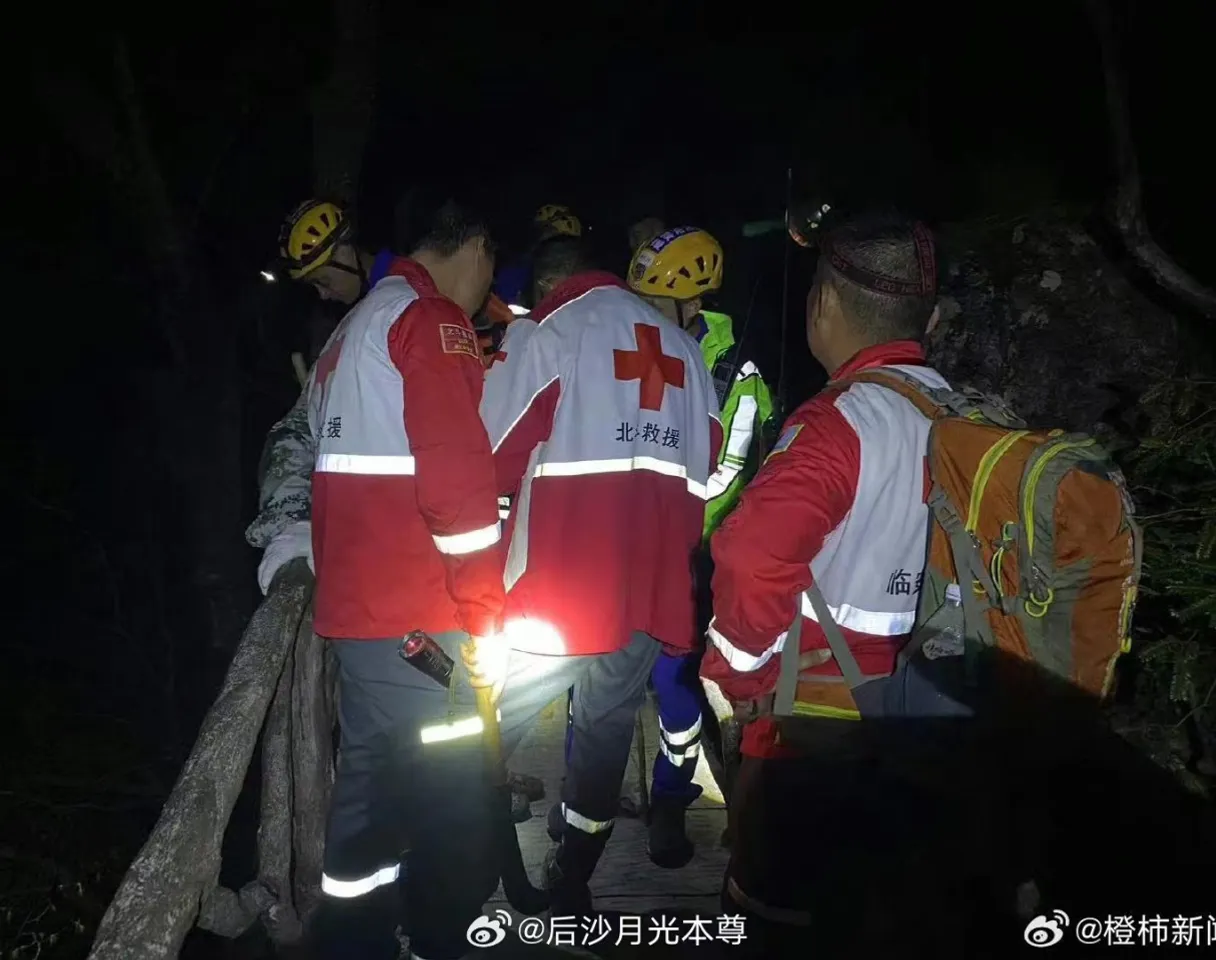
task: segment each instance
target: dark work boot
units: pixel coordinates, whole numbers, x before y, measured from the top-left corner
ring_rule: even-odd
[[[513,822],[517,824],[526,822],[531,819],[531,806],[526,796],[521,794],[511,793],[510,797],[511,811],[511,818]]]
[[[396,933],[399,894],[395,884],[389,884],[361,897],[347,899],[325,898],[319,908],[314,934],[317,960],[396,960],[401,948]]]
[[[694,854],[694,847],[685,833],[685,803],[664,798],[655,798],[651,800],[648,830],[648,856],[655,865],[668,869],[682,868],[690,862]]]
[[[509,772],[507,778],[512,794],[524,796],[528,802],[536,802],[544,799],[546,791],[543,780],[539,778],[524,774]]]
[[[575,917],[590,916],[593,910],[589,881],[611,833],[611,829],[597,834],[589,834],[575,828],[567,826],[558,845],[549,852],[545,864],[545,885],[551,895],[550,916]]]
[[[511,795],[511,811],[512,819],[516,824],[526,822],[531,818],[531,803],[544,799],[545,791],[543,782],[538,778],[521,774],[508,772],[508,779]]]

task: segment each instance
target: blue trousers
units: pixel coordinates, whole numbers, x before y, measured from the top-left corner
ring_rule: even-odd
[[[655,760],[652,779],[652,800],[677,803],[687,806],[700,796],[701,788],[692,782],[701,748],[702,721],[697,657],[690,655],[675,657],[661,652],[652,670],[651,679],[656,695],[660,727],[659,751]],[[573,734],[572,722],[574,695],[571,689],[567,696],[567,717],[565,757],[569,766]]]
[[[692,782],[701,750],[702,724],[698,670],[699,659],[696,655],[671,656],[664,653],[659,656],[651,675],[657,701],[660,730],[659,750],[653,767],[652,800],[689,805],[701,794],[701,788]]]

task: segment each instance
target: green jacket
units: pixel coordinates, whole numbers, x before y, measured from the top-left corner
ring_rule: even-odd
[[[710,498],[706,508],[703,538],[707,541],[736,503],[745,485],[755,473],[759,463],[759,439],[762,428],[773,415],[771,394],[754,363],[740,360],[734,338],[732,320],[725,314],[702,311],[704,326],[699,342],[704,360],[713,377],[721,411],[723,441],[716,472],[709,479]]]

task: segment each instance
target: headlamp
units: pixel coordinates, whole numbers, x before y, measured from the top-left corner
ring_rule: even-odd
[[[804,208],[787,211],[786,222],[787,231],[796,244],[805,248],[813,246],[814,240],[814,235],[820,229],[824,216],[832,209],[830,204],[824,203],[810,209],[809,212]]]

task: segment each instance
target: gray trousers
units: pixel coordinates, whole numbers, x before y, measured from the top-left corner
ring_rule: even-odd
[[[458,957],[467,949],[466,931],[498,884],[495,864],[485,854],[492,846],[486,807],[489,797],[481,738],[475,736],[424,745],[422,728],[476,715],[475,699],[460,667],[459,644],[468,638],[462,633],[446,633],[434,638],[457,663],[451,693],[400,657],[401,640],[332,640],[340,667],[340,749],[327,829],[323,884],[332,909],[349,917],[336,936],[351,946],[339,956],[376,956],[372,948],[355,947],[357,937],[378,944],[392,939],[393,928],[400,921],[419,955],[435,958]],[[373,913],[358,905],[374,894],[386,907]],[[398,873],[403,871],[404,912],[396,897]],[[406,850],[408,862],[398,867]]]
[[[610,829],[619,804],[620,790],[629,757],[637,711],[645,699],[646,682],[662,647],[651,637],[636,631],[625,646],[613,653],[573,657],[544,656],[513,652],[501,703],[503,746],[509,757],[541,710],[573,688],[572,739],[562,797],[566,824],[593,835]]]
[[[401,640],[332,640],[340,666],[340,750],[327,830],[323,885],[333,907],[347,907],[394,890],[403,871],[404,910],[344,909],[345,918],[334,924],[334,939],[344,945],[329,956],[373,958],[400,918],[416,953],[435,960],[462,955],[467,949],[466,931],[498,884],[497,866],[485,852],[494,848],[485,806],[489,799],[481,737],[471,736],[423,745],[422,728],[476,715],[476,701],[460,662],[459,645],[468,638],[463,633],[447,633],[434,638],[456,662],[452,692],[444,689],[400,657]],[[651,637],[637,632],[623,649],[609,654],[579,657],[549,657],[513,652],[500,706],[504,751],[509,757],[539,713],[573,684],[577,692],[572,751],[563,794],[569,824],[592,835],[610,828],[631,746],[636,711],[643,701],[646,681],[661,647]]]

